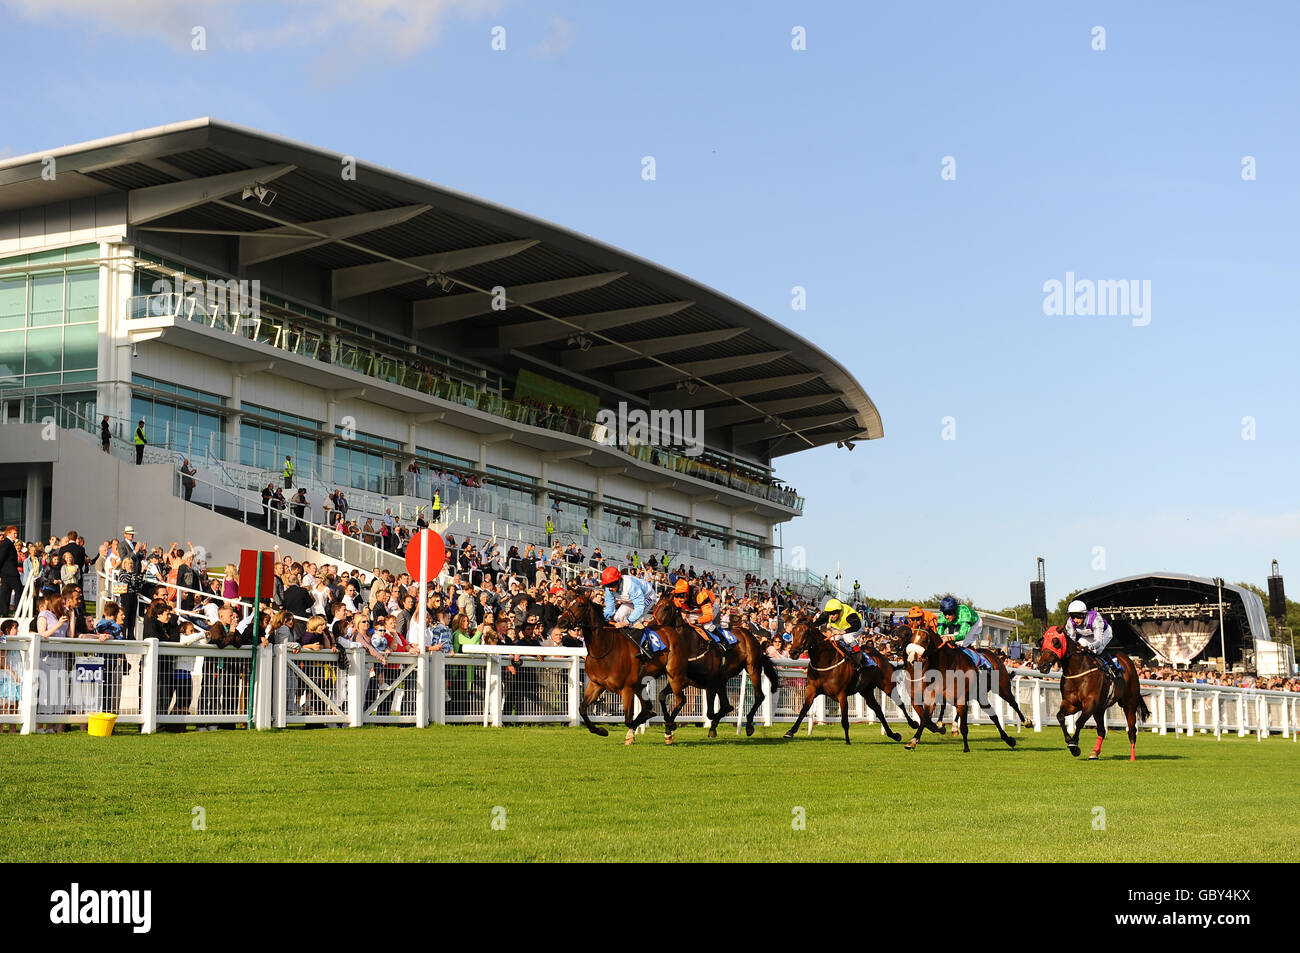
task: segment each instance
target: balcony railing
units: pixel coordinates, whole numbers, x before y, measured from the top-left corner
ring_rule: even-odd
[[[571,412],[552,410],[516,401],[466,381],[455,380],[408,352],[369,345],[301,322],[263,316],[258,302],[251,302],[248,313],[232,310],[220,300],[209,306],[201,298],[168,292],[132,297],[129,302],[127,315],[132,319],[167,318],[195,323],[366,376],[518,423],[607,445],[604,427]],[[634,459],[736,490],[802,512],[804,499],[791,491],[736,474],[683,453],[646,445],[633,445],[624,451]]]

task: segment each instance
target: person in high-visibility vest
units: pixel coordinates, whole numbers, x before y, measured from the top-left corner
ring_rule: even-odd
[[[436,525],[440,522],[441,502],[440,491],[435,489],[432,501],[432,523]]]
[[[283,471],[284,489],[292,489],[292,479],[294,472],[294,467],[290,456],[286,455]]]
[[[545,529],[547,545],[550,546],[552,542],[552,537],[555,530],[553,522],[549,514],[546,519]]]
[[[134,436],[134,440],[136,455],[136,465],[141,465],[145,446],[148,443],[145,435],[145,419],[140,419],[135,430]]]

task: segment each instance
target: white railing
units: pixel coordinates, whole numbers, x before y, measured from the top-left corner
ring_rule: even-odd
[[[293,724],[326,724],[355,727],[367,724],[424,725],[466,723],[493,726],[522,723],[579,724],[578,706],[585,678],[582,648],[466,645],[466,654],[393,653],[383,663],[356,646],[346,651],[292,650],[286,645],[227,649],[144,640],[42,639],[27,633],[9,637],[0,647],[19,692],[18,704],[0,707],[0,723],[17,724],[28,734],[38,725],[85,724],[92,713],[116,712],[119,725],[135,725],[146,734],[170,726],[232,726],[249,723],[250,695],[253,728],[281,728]],[[1300,693],[1154,682],[1141,683],[1152,715],[1141,723],[1142,730],[1159,734],[1255,737],[1261,741],[1276,733],[1295,742],[1300,725]],[[1015,668],[1011,685],[1032,730],[1056,732],[1055,712],[1059,704],[1059,677]],[[774,660],[782,682],[775,693],[764,677],[765,700],[756,714],[755,723],[768,726],[795,718],[803,703],[807,661]],[[726,720],[740,731],[754,696],[746,675],[731,679],[726,690],[734,710]],[[839,723],[835,700],[819,697],[808,714],[808,727]],[[590,711],[594,721],[622,721],[621,699],[606,692]],[[680,722],[704,724],[704,692],[690,687]],[[878,720],[857,695],[848,711],[851,723],[875,724]],[[906,722],[895,698],[881,699],[884,716],[897,731]],[[1008,729],[1021,727],[1005,701],[994,699],[993,710]],[[1112,707],[1105,718],[1109,728],[1123,727],[1123,713]],[[982,724],[986,717],[972,705],[969,723]],[[23,618],[20,632],[32,622]]]

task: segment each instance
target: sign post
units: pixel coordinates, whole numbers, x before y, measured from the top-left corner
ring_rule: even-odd
[[[274,582],[275,552],[241,550],[239,573],[239,597],[252,597],[252,625],[251,668],[248,686],[248,703],[247,714],[249,731],[253,729],[253,712],[259,650],[260,596],[263,589],[274,592]]]
[[[423,530],[413,538],[407,548],[405,560],[407,568],[411,575],[419,579],[419,612],[421,644],[418,651],[423,651],[428,629],[427,610],[427,587],[430,576],[436,577],[442,570],[446,559],[445,545],[441,536],[432,530]]]

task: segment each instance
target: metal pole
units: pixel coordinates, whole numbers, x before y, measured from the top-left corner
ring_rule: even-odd
[[[1222,587],[1223,581],[1220,576],[1215,580],[1218,587],[1218,602],[1222,656],[1220,670],[1221,674],[1226,674],[1227,669],[1226,646],[1226,636],[1224,628],[1224,623],[1222,593]]]
[[[248,730],[253,730],[253,718],[254,688],[256,681],[259,635],[260,607],[260,585],[261,565],[263,554],[258,548],[255,563],[255,574],[252,629],[252,661],[248,689]]]

